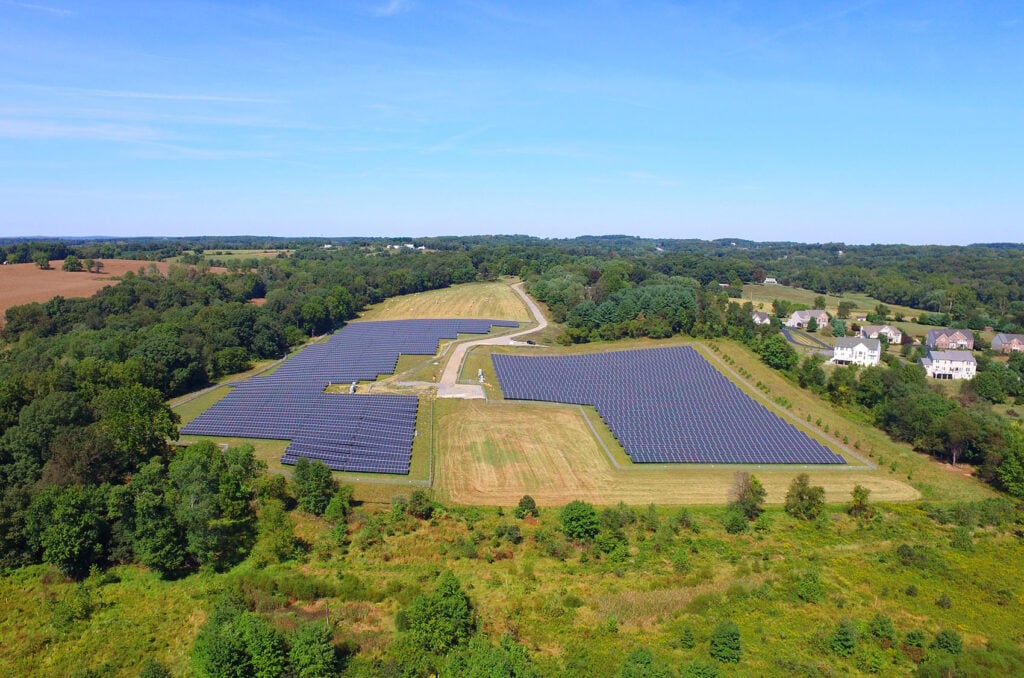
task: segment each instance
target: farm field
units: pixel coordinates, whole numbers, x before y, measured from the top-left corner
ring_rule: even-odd
[[[104,259],[102,273],[61,271],[62,260],[50,261],[51,270],[41,270],[34,264],[11,264],[0,266],[0,323],[2,323],[7,309],[13,306],[34,302],[45,302],[57,295],[69,298],[91,296],[104,287],[119,282],[119,277],[128,272],[138,272],[140,268],[146,270],[153,266],[162,274],[167,274],[171,264],[142,260]],[[221,272],[225,269],[211,268],[215,272]]]
[[[259,258],[274,258],[281,254],[288,256],[291,254],[291,250],[237,249],[239,250],[207,250],[203,252],[203,256],[208,260],[215,259],[219,261],[227,262],[233,260]],[[180,262],[180,257],[174,257],[167,260],[170,262]]]
[[[822,295],[811,290],[781,285],[745,284],[743,288],[742,301],[752,301],[755,309],[771,312],[773,300],[777,299],[811,306],[817,296],[825,296],[827,304],[825,310],[834,315],[838,312],[838,304],[842,301],[851,302],[856,305],[851,317],[861,313],[869,313],[874,311],[875,306],[883,302],[863,294],[853,293],[846,293],[841,296],[829,295]],[[903,314],[907,320],[920,314],[923,310],[892,304],[884,304],[890,308],[892,314]]]
[[[370,307],[360,315],[360,320],[369,321],[442,318],[481,318],[514,320],[527,323],[532,320],[528,310],[521,300],[511,288],[511,281],[460,284],[448,288],[395,297]]]

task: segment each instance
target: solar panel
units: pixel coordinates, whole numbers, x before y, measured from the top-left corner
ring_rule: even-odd
[[[539,357],[493,354],[493,363],[505,398],[556,402],[594,406],[634,463],[844,464],[845,460],[753,400],[689,346],[572,356]]]
[[[486,334],[493,326],[518,327],[518,322],[486,319],[435,319],[353,323],[342,328],[325,343],[311,345],[282,363],[273,373],[233,385],[230,393],[180,430],[185,434],[290,440],[281,463],[294,464],[300,455],[323,461],[334,470],[403,474],[409,471],[418,405],[416,396],[323,393],[328,384],[376,380],[379,375],[392,373],[400,354],[435,355],[440,339],[455,339],[460,334]]]

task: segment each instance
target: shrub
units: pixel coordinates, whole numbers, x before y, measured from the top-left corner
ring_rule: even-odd
[[[691,568],[691,564],[688,550],[684,548],[679,548],[674,552],[672,559],[672,563],[674,571],[681,574],[685,574],[689,572]]]
[[[824,488],[820,486],[810,486],[808,474],[802,473],[793,480],[786,495],[785,508],[786,512],[799,519],[810,520],[820,515],[824,507]]]
[[[520,527],[517,525],[513,524],[506,526],[505,525],[503,537],[512,544],[520,544],[523,540],[523,538]]]
[[[459,582],[452,573],[446,571],[440,576],[435,592],[418,596],[404,612],[404,622],[407,626],[409,637],[416,646],[425,651],[439,654],[468,641],[476,627],[472,608],[468,597],[463,591]]]
[[[691,626],[687,626],[682,629],[680,636],[679,646],[684,649],[692,649],[696,644],[694,631]]]
[[[303,626],[292,636],[289,658],[293,674],[298,678],[326,678],[337,675],[337,668],[338,662],[337,651],[333,644],[331,631],[326,624],[312,623]]]
[[[334,492],[334,482],[329,468],[322,462],[318,460],[311,460],[305,457],[299,457],[294,467],[293,476],[297,489],[298,504],[302,510],[315,515],[323,515]]]
[[[514,512],[516,518],[521,519],[528,515],[532,515],[534,517],[539,517],[539,509],[534,499],[528,495],[524,495],[520,500]]]
[[[894,624],[890,618],[879,613],[874,616],[868,625],[868,632],[875,638],[885,647],[889,647],[896,641],[896,630]]]
[[[817,603],[823,598],[824,592],[823,586],[819,576],[816,572],[808,572],[799,578],[796,589],[796,594],[799,599],[805,602],[812,603]]]
[[[342,522],[346,520],[351,512],[354,489],[352,485],[345,484],[338,487],[329,502],[325,510],[324,515],[326,519],[334,523]]]
[[[836,626],[828,641],[830,650],[837,655],[843,657],[848,657],[852,655],[856,649],[857,643],[857,633],[853,623],[849,620],[841,620]]]
[[[925,646],[926,637],[924,631],[917,629],[908,631],[904,639],[904,644],[909,647],[922,648]]]
[[[955,549],[965,552],[970,552],[974,550],[974,545],[972,532],[971,528],[964,526],[959,526],[954,528],[951,540],[951,546]]]
[[[144,665],[139,675],[139,678],[172,678],[172,675],[166,667],[158,661],[152,658],[149,658]]]
[[[414,490],[410,496],[407,509],[408,513],[414,517],[425,520],[429,519],[433,515],[434,507],[425,490]]]
[[[767,493],[763,486],[756,477],[745,472],[735,473],[734,485],[731,492],[731,505],[739,509],[751,521],[756,519],[764,509],[764,502]]]
[[[697,660],[686,666],[682,671],[682,678],[718,678],[719,674],[718,668],[713,664]]]
[[[958,654],[962,651],[963,647],[961,636],[954,631],[948,629],[939,632],[936,636],[932,644],[933,648],[953,654]]]
[[[737,625],[731,621],[724,621],[717,626],[712,633],[710,640],[710,653],[713,658],[726,663],[739,663],[742,651],[740,631]]]
[[[943,593],[935,600],[935,605],[943,609],[950,609],[952,605],[951,600],[947,594]]]
[[[746,531],[749,526],[749,521],[742,511],[736,507],[730,507],[726,512],[723,518],[723,524],[727,532],[731,534],[738,534]]]
[[[560,514],[563,530],[570,539],[581,541],[591,541],[598,533],[600,526],[597,512],[591,504],[577,500],[569,503],[562,508]]]
[[[690,512],[686,507],[681,507],[675,514],[672,519],[672,524],[675,529],[688,529],[699,533],[699,529]]]
[[[630,653],[617,674],[617,678],[668,678],[675,673],[667,666],[655,660],[650,650],[642,647]]]

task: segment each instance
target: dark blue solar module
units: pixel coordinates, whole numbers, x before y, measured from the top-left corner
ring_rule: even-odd
[[[442,319],[354,323],[343,328],[324,343],[311,345],[283,363],[274,373],[234,385],[230,393],[180,430],[185,434],[278,439],[291,441],[281,462],[292,465],[300,456],[321,460],[334,470],[408,474],[418,405],[416,396],[341,394],[322,393],[329,384],[374,380],[381,374],[393,373],[399,354],[434,355],[441,338],[455,339],[458,334],[486,334],[492,326],[517,327],[515,321]]]
[[[689,346],[570,356],[536,357],[494,354],[492,359],[505,398],[593,405],[635,463],[844,464],[844,459],[789,424],[745,394]]]

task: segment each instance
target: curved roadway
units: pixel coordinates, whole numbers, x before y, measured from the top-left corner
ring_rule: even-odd
[[[537,305],[525,292],[522,288],[524,283],[520,282],[511,286],[527,305],[537,324],[537,326],[511,333],[479,340],[465,342],[455,345],[449,357],[437,387],[437,396],[444,398],[457,398],[480,399],[485,398],[483,387],[476,385],[458,384],[458,379],[467,351],[474,347],[484,345],[512,345],[514,338],[542,330],[548,326],[548,322]]]

